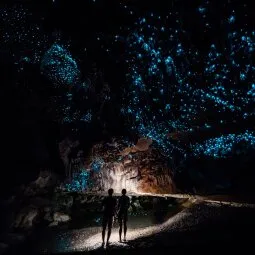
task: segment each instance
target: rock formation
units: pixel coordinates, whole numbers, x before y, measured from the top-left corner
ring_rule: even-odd
[[[176,189],[172,179],[171,171],[168,166],[167,161],[159,152],[156,148],[150,147],[152,143],[151,139],[142,138],[138,140],[137,144],[133,146],[129,146],[123,141],[116,141],[113,143],[97,144],[93,147],[91,155],[91,162],[87,167],[91,172],[91,185],[90,189],[94,191],[106,191],[110,188],[113,188],[118,194],[124,188],[126,188],[128,192],[143,193],[174,193]],[[98,170],[94,172],[93,166],[100,158],[101,164]]]
[[[72,176],[73,168],[72,166],[74,162],[73,161],[72,157],[70,156],[72,152],[72,150],[78,146],[79,145],[79,141],[73,141],[69,138],[67,138],[65,139],[59,143],[59,150],[60,156],[63,162],[65,169],[65,173],[66,177],[71,178]],[[79,152],[79,156],[81,153],[82,152]]]

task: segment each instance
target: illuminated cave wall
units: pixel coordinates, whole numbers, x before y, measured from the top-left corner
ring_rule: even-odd
[[[134,178],[138,175],[138,171],[137,167],[131,167],[128,169],[121,163],[111,163],[113,164],[108,164],[104,166],[101,170],[100,177],[100,188],[106,192],[109,188],[113,188],[115,192],[120,193],[123,188],[127,189],[128,192],[138,192],[138,182],[137,178]]]
[[[159,151],[152,146],[150,141],[148,142],[149,146],[140,146],[139,142],[135,145],[119,140],[111,144],[107,143],[98,144],[93,147],[93,153],[91,156],[92,163],[91,161],[88,167],[91,173],[91,189],[97,191],[106,191],[110,188],[113,188],[115,192],[120,193],[123,188],[127,189],[128,192],[141,193],[173,193],[177,190],[172,179],[172,173],[167,163],[167,159],[162,156]],[[140,140],[148,141],[148,139],[140,139]]]

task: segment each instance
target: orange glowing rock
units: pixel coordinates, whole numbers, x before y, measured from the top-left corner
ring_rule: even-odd
[[[140,138],[135,146],[134,146],[137,150],[138,151],[144,151],[148,150],[151,144],[152,144],[152,140],[147,138]]]
[[[140,138],[137,142],[135,146],[125,148],[121,153],[120,151],[120,155],[125,156],[129,154],[130,153],[134,153],[138,151],[147,151],[152,143],[152,140],[148,138]]]
[[[173,181],[170,176],[164,173],[155,176],[151,169],[144,168],[142,169],[141,170],[141,179],[139,182],[138,187],[138,191],[144,193],[160,194],[164,194],[175,193],[176,191],[176,187]]]

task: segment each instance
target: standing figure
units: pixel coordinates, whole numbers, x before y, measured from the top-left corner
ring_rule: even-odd
[[[130,205],[130,200],[128,196],[126,196],[126,189],[123,189],[122,192],[122,196],[119,198],[118,203],[117,209],[118,211],[119,231],[119,239],[120,243],[122,241],[121,237],[122,233],[122,225],[124,225],[124,241],[126,241],[127,226],[128,214],[128,209]]]
[[[109,240],[111,235],[111,231],[113,222],[113,218],[115,213],[116,205],[116,199],[112,196],[113,194],[113,190],[112,188],[108,190],[108,195],[110,196],[105,197],[103,201],[103,220],[102,227],[103,225],[102,236],[102,241],[103,241],[102,245],[104,245],[105,241],[105,235],[107,224],[108,226],[107,243],[106,242],[107,247],[109,244]]]

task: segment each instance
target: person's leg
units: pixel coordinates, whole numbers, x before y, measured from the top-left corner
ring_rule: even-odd
[[[104,216],[103,221],[102,228],[103,226],[102,233],[102,241],[104,245],[105,242],[105,235],[107,223],[107,218],[106,220]]]
[[[122,228],[122,218],[120,215],[118,221],[119,219],[119,241],[121,242]]]
[[[112,225],[113,217],[109,217],[108,220],[108,231],[107,240],[107,244],[109,244],[109,241],[111,234]]]
[[[127,215],[125,215],[124,218],[124,241],[126,241],[127,225]]]

